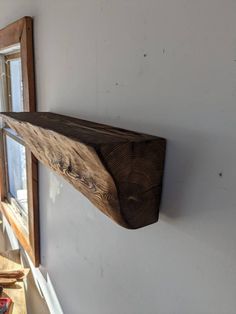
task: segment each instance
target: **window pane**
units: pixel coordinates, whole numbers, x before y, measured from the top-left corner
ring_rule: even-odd
[[[7,135],[6,136],[7,158],[7,166],[9,185],[9,192],[17,201],[26,212],[28,211],[27,188],[26,165],[26,154],[25,147]]]
[[[10,63],[10,67],[11,87],[11,95],[12,107],[12,111],[18,112],[23,111],[23,90],[22,81],[21,64],[21,60],[19,59],[15,59],[17,60],[11,60]]]

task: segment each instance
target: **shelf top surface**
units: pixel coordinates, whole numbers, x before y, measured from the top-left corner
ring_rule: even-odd
[[[135,132],[110,126],[80,119],[62,115],[49,112],[36,112],[32,113],[26,112],[2,112],[0,116],[9,123],[19,122],[28,123],[34,126],[55,132],[86,144],[95,145],[112,143],[131,142],[138,142],[154,140],[161,139],[158,137],[154,136]]]

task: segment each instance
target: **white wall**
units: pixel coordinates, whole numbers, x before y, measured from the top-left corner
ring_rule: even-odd
[[[157,224],[135,231],[128,231],[117,226],[105,217],[78,192],[74,188],[42,166],[40,168],[40,199],[42,272],[48,272],[65,313],[76,314],[223,314],[236,314],[236,230],[235,226],[236,216],[236,122],[236,2],[231,0],[147,0],[108,0],[58,0],[52,1],[0,0],[0,27],[25,15],[32,15],[35,19],[35,39],[38,110],[52,111],[162,136],[168,139],[168,148],[163,199],[160,220]]]

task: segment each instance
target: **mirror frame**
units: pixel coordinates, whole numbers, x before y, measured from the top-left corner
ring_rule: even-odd
[[[28,254],[35,266],[39,266],[40,260],[40,247],[39,224],[38,188],[38,164],[36,159],[26,146],[27,156],[27,179],[29,193],[28,198],[29,213],[28,226],[29,231],[27,235],[22,229],[19,223],[9,209],[9,203],[6,202],[6,186],[3,162],[0,163],[0,191],[1,211],[8,221],[21,245]],[[20,44],[20,50],[22,70],[23,92],[24,111],[32,112],[36,111],[34,68],[33,39],[33,18],[26,16],[0,30],[0,50],[19,44]],[[1,134],[0,153],[0,157],[2,161],[4,161],[3,137]]]

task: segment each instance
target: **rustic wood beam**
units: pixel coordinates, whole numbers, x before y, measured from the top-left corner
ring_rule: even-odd
[[[40,112],[34,113],[10,113],[0,113],[5,122],[21,136],[26,144],[38,160],[61,175],[92,202],[97,208],[120,225],[127,228],[134,229],[148,225],[158,220],[159,208],[161,193],[165,154],[166,140],[162,138],[130,131],[70,117],[57,114]]]

